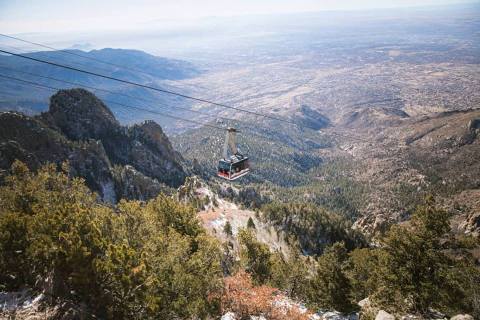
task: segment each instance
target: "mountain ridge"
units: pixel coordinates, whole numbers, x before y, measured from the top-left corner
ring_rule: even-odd
[[[181,155],[173,149],[168,138],[160,126],[153,121],[149,121],[129,127],[121,126],[107,106],[91,93],[83,89],[61,90],[51,97],[50,110],[32,118],[21,113],[11,112],[0,113],[0,168],[7,172],[16,157],[24,161],[34,170],[47,161],[60,165],[64,160],[69,162],[72,175],[84,178],[89,187],[100,194],[104,201],[115,202],[122,198],[147,199],[154,197],[163,189],[170,187],[177,187],[182,184],[186,174],[183,168]]]
[[[77,50],[53,51],[44,51],[25,53],[26,56],[75,67],[83,70],[92,71],[118,78],[153,86],[171,89],[171,82],[194,77],[203,72],[193,64],[187,61],[158,57],[139,50],[105,48],[86,52]],[[188,105],[187,101],[179,102],[173,96],[158,94],[143,88],[132,87],[110,80],[28,60],[19,57],[0,55],[0,70],[6,75],[56,88],[74,88],[82,85],[94,87],[100,89],[96,94],[107,100],[111,100],[124,104],[140,106],[137,97],[143,100],[153,100],[156,104],[171,106],[181,103]],[[32,87],[31,85],[9,79],[0,78],[2,89],[0,93],[0,111],[6,111],[13,110],[34,115],[48,110],[48,100],[51,94],[48,90]],[[111,110],[122,123],[133,123],[150,118],[151,114],[140,111],[134,114],[126,113],[115,105],[110,105]],[[130,98],[120,94],[115,94],[118,92],[132,97]],[[60,82],[53,79],[63,80]],[[172,111],[176,110],[172,107]]]

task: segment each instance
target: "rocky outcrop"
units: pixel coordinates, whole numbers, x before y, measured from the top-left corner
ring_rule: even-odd
[[[31,168],[37,168],[40,164],[38,160],[34,155],[23,149],[19,143],[13,140],[2,142],[0,144],[0,168],[9,168],[16,159],[21,161]],[[0,177],[5,173],[5,169],[0,169]]]
[[[60,159],[65,159],[68,155],[72,147],[72,143],[61,134],[48,128],[38,120],[19,113],[9,112],[0,113],[0,141],[4,146],[2,156],[1,163],[9,165],[12,159],[15,155],[19,155],[23,158],[27,157],[30,158],[30,164],[37,164],[41,161],[46,162],[56,162]],[[8,154],[8,149],[12,152]]]
[[[471,234],[478,237],[480,236],[480,212],[471,212],[471,213],[467,215],[466,219],[460,224],[460,229],[465,231],[465,233]]]
[[[383,310],[380,310],[377,314],[375,318],[375,320],[395,320],[395,316],[392,315]]]
[[[161,192],[168,192],[169,188],[165,185],[143,174],[130,165],[127,165],[122,167],[116,167],[114,170],[115,188],[115,192],[120,198],[132,200],[133,199],[142,200],[146,200],[154,197]]]
[[[108,139],[117,133],[121,129],[120,125],[106,105],[94,95],[83,89],[72,89],[70,90],[60,90],[50,98],[50,103],[48,112],[41,114],[40,118],[45,122],[56,128],[68,138],[72,140],[101,139]]]
[[[182,160],[181,155],[173,149],[172,145],[160,126],[153,121],[147,121],[139,125],[135,125],[129,129],[128,133],[129,137],[132,141],[132,146],[129,158],[131,164],[137,168],[141,168],[141,172],[147,175],[155,178],[172,186],[178,186],[182,184],[185,178],[185,174],[180,164]]]
[[[114,191],[114,181],[110,162],[101,142],[102,141],[92,139],[81,143],[77,143],[75,148],[70,153],[67,159],[70,165],[70,173],[74,176],[78,176],[84,178],[90,189],[97,191],[101,194],[104,201],[112,203],[116,202],[118,198]]]
[[[476,118],[469,121],[468,124],[467,128],[472,131],[476,131],[480,130],[480,118]]]
[[[450,320],[474,320],[474,319],[471,315],[465,314],[458,314],[460,315],[456,315],[450,318]]]
[[[159,125],[151,120],[129,128],[121,126],[105,104],[88,91],[82,89],[60,90],[52,97],[49,111],[41,115],[40,119],[53,129],[57,129],[68,138],[75,141],[84,141],[88,139],[93,139],[101,141],[106,153],[112,164],[123,165],[131,165],[140,172],[170,186],[177,187],[182,184],[186,175],[180,163],[182,158],[173,148],[169,140]]]
[[[476,118],[470,120],[467,125],[465,134],[459,139],[459,145],[472,144],[476,139],[480,133],[480,118]]]
[[[51,303],[49,296],[43,293],[35,294],[31,289],[23,289],[22,291],[14,292],[0,292],[0,319],[34,320],[55,319],[69,320],[84,319],[88,319],[93,316],[87,311],[87,307],[83,304],[76,304],[71,301],[63,300],[55,301],[55,305]]]
[[[106,105],[91,93],[82,89],[73,89],[69,90],[61,90],[51,98],[50,110],[34,118],[19,113],[9,112],[0,113],[0,178],[17,158],[34,170],[46,162],[60,164],[65,161],[69,161],[71,174],[85,179],[87,185],[93,190],[99,193],[103,200],[113,203],[122,198],[145,200],[155,196],[167,186],[177,187],[183,183],[186,175],[180,163],[182,158],[174,149],[159,125],[152,121],[129,127],[121,126]]]
[[[13,162],[17,159],[27,164],[30,169],[35,170],[42,164],[49,163],[55,163],[59,165],[64,161],[68,161],[70,165],[70,173],[74,176],[83,177],[90,189],[97,191],[104,200],[110,202],[116,202],[116,195],[107,194],[102,186],[113,184],[113,177],[111,171],[111,165],[100,141],[90,140],[74,143],[58,132],[47,127],[39,120],[17,113],[0,113],[0,167],[5,172],[9,169]]]

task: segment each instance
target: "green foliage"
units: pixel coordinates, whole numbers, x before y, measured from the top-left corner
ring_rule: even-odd
[[[255,283],[260,284],[264,284],[271,279],[272,267],[271,254],[268,246],[258,241],[251,229],[240,229],[238,235],[238,240],[241,247],[240,254],[242,265],[247,272],[251,274]]]
[[[256,284],[265,284],[282,289],[290,296],[304,301],[307,297],[309,283],[308,278],[310,265],[305,257],[301,256],[298,251],[293,251],[289,259],[279,252],[271,252],[267,246],[257,240],[252,229],[241,229],[238,237],[241,248],[240,253],[242,267],[250,274]]]
[[[252,229],[256,229],[255,223],[254,222],[252,218],[250,216],[247,222],[247,228]]]
[[[6,212],[0,216],[0,290],[8,290],[12,288],[16,288],[23,284],[32,283],[33,279],[28,275],[28,261],[25,252],[28,246],[27,233],[27,224],[28,216],[18,217],[16,213],[12,213]]]
[[[271,258],[272,264],[272,276],[269,284],[275,287],[280,288],[289,296],[301,301],[306,301],[310,284],[309,279],[309,270],[312,267],[308,260],[297,251],[294,250],[289,258],[287,259],[280,253],[274,253]]]
[[[343,243],[336,243],[326,249],[324,254],[318,258],[318,263],[315,277],[312,280],[309,296],[309,302],[313,307],[320,308],[332,308],[344,312],[349,312],[355,309],[355,306],[350,299],[351,287],[350,281],[344,269],[344,266],[348,258],[347,251]]]
[[[321,254],[327,245],[343,241],[349,250],[359,247],[364,246],[366,242],[361,233],[352,229],[350,221],[336,214],[331,213],[317,206],[307,203],[290,203],[284,204],[275,202],[262,207],[263,217],[264,220],[271,223],[280,230],[284,231],[288,237],[293,236],[298,242],[303,250],[311,254]]]
[[[4,290],[15,290],[26,284],[34,287],[37,279],[50,279],[51,286],[36,288],[46,290],[55,297],[86,303],[93,312],[102,318],[143,318],[203,318],[216,313],[217,302],[208,298],[221,289],[221,252],[217,242],[205,234],[196,217],[194,210],[164,196],[159,197],[146,203],[122,201],[116,209],[97,203],[97,197],[86,188],[82,180],[69,178],[65,172],[57,172],[53,165],[44,166],[35,174],[29,172],[23,164],[16,162],[12,168],[12,175],[6,178],[6,185],[0,188],[0,284]]]
[[[457,240],[450,232],[449,220],[450,216],[447,212],[436,208],[432,199],[427,199],[426,204],[417,208],[408,224],[393,226],[378,248],[359,248],[348,253],[343,243],[337,243],[325,249],[323,255],[319,256],[314,276],[305,287],[307,292],[305,301],[314,308],[333,308],[337,310],[348,312],[355,309],[354,304],[369,296],[375,306],[396,314],[408,313],[422,315],[428,314],[429,310],[434,309],[447,314],[468,313],[478,317],[480,309],[480,290],[478,285],[480,278],[480,271],[473,260],[470,249],[478,247],[478,242],[471,238],[461,237]]]
[[[215,191],[224,198],[242,204],[245,208],[258,209],[267,204],[277,201],[285,203],[290,202],[298,202],[314,204],[327,210],[336,213],[353,221],[359,214],[360,210],[366,206],[367,195],[369,191],[369,187],[357,182],[354,178],[357,174],[354,163],[346,159],[336,159],[335,161],[329,162],[324,162],[319,166],[308,171],[308,175],[312,178],[307,181],[288,187],[274,184],[266,180],[259,183],[253,183],[243,186],[237,190],[230,188],[222,188],[217,186]]]
[[[239,263],[236,258],[236,251],[234,250],[234,246],[232,242],[231,241],[227,241],[222,244],[222,260],[221,262],[223,273],[226,277],[228,275],[233,275],[240,267]]]
[[[393,226],[386,236],[383,242],[383,247],[378,256],[378,281],[377,290],[374,296],[375,301],[383,307],[392,311],[404,311],[425,314],[431,307],[447,313],[473,310],[470,299],[473,293],[469,291],[470,283],[463,273],[479,275],[468,258],[459,260],[447,253],[450,247],[458,247],[458,244],[454,245],[455,240],[449,236],[450,227],[449,222],[450,215],[446,212],[436,208],[433,200],[428,199],[426,205],[418,207],[413,216],[409,226]]]
[[[233,234],[232,227],[229,221],[227,221],[224,226],[223,231],[227,236],[231,237]]]
[[[376,271],[379,264],[379,249],[362,248],[353,250],[349,254],[349,258],[347,263],[346,272],[350,281],[352,291],[351,295],[353,300],[357,302],[373,294],[376,290],[378,286],[377,282],[378,278]]]
[[[311,169],[310,174],[316,178],[313,182],[306,186],[297,186],[295,191],[298,195],[305,194],[309,195],[309,200],[318,205],[340,214],[350,219],[354,219],[358,216],[359,210],[365,207],[367,198],[366,195],[370,192],[370,188],[363,183],[357,182],[355,178],[359,173],[356,164],[350,159],[342,158],[338,158],[333,161],[326,162],[321,166]]]

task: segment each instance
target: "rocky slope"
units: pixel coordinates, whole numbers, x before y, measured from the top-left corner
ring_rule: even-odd
[[[30,117],[20,113],[8,112],[0,113],[0,168],[4,171],[8,169],[16,158],[24,162],[33,169],[44,163],[49,162],[60,164],[65,161],[69,162],[72,175],[84,178],[91,189],[98,192],[105,201],[115,202],[121,198],[138,199],[149,199],[163,189],[180,186],[186,175],[182,167],[180,154],[175,151],[160,126],[153,121],[149,121],[129,127],[121,126],[106,105],[91,93],[82,89],[60,90],[51,98],[49,110],[36,117]]]
[[[427,194],[434,194],[444,207],[455,214],[454,220],[461,220],[462,232],[473,232],[479,235],[480,227],[478,220],[478,207],[475,203],[475,196],[480,188],[479,172],[480,168],[478,157],[480,153],[480,109],[436,113],[424,116],[396,118],[395,123],[390,116],[377,126],[360,126],[355,129],[356,133],[369,138],[372,143],[353,143],[344,151],[356,163],[355,179],[369,188],[368,204],[362,211],[366,214],[356,223],[361,227],[380,232],[383,225],[401,221],[408,218],[410,210]]]

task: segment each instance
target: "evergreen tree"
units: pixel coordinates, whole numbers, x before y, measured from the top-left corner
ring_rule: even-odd
[[[355,305],[350,301],[351,286],[350,282],[344,270],[344,264],[348,258],[347,251],[343,243],[336,243],[326,249],[324,254],[318,258],[318,264],[315,277],[312,279],[309,297],[310,304],[316,308],[321,308],[334,309],[343,312],[349,312],[355,309]]]
[[[352,289],[352,297],[356,303],[368,297],[376,291],[378,286],[378,275],[376,271],[379,265],[379,257],[380,249],[360,248],[362,249],[356,249],[349,253],[349,258],[346,272],[349,277]]]
[[[223,231],[228,237],[231,237],[233,234],[232,228],[230,223],[231,222],[227,221],[224,226]]]
[[[242,264],[245,270],[250,273],[254,281],[258,284],[264,284],[271,279],[272,267],[271,254],[268,246],[258,241],[250,229],[241,229],[238,234],[238,238],[241,249],[240,250],[240,255]]]
[[[445,311],[458,309],[457,311],[469,309],[468,304],[468,297],[459,278],[461,267],[458,261],[448,254],[446,250],[453,246],[453,239],[448,236],[450,229],[450,215],[445,211],[436,208],[433,199],[429,198],[424,206],[419,206],[413,215],[409,226],[393,226],[384,239],[384,247],[379,257],[378,269],[379,277],[378,291],[374,296],[375,300],[386,309],[393,311],[402,311],[423,314],[428,312],[430,308],[434,308]]]
[[[309,268],[311,267],[307,260],[300,253],[300,252],[291,248],[291,253],[288,259],[278,251],[271,256],[272,266],[270,285],[281,289],[288,294],[287,295],[300,301],[304,301],[307,299],[307,295],[309,283],[308,279],[309,275]]]
[[[247,228],[252,229],[256,229],[255,223],[254,222],[252,218],[253,217],[249,217],[248,221],[247,222]]]

